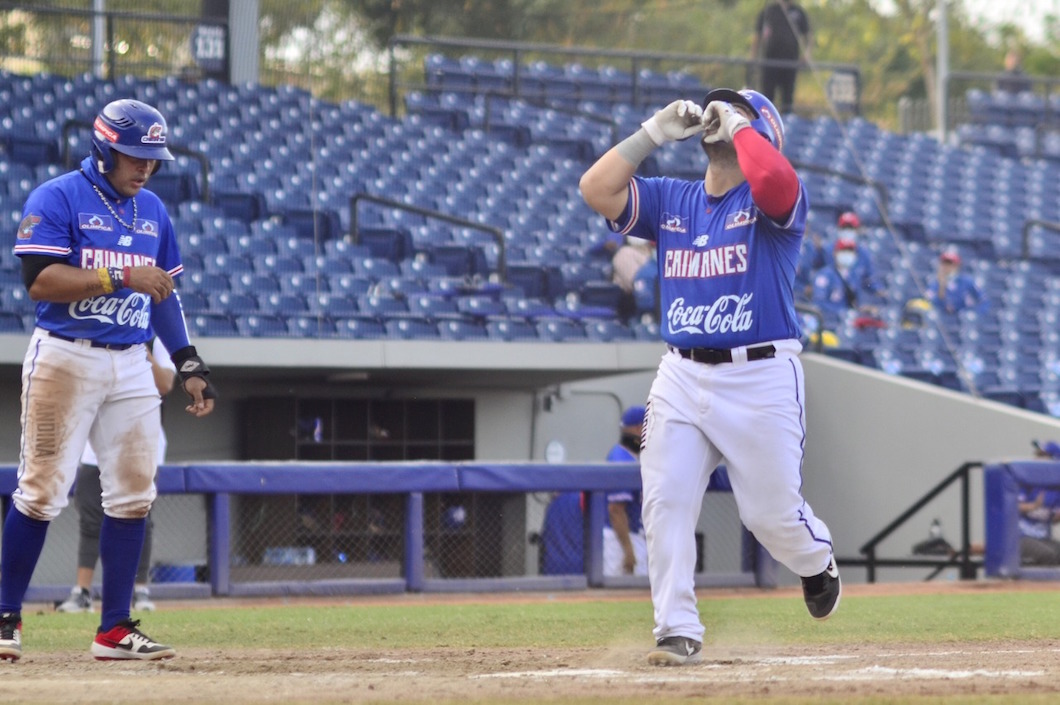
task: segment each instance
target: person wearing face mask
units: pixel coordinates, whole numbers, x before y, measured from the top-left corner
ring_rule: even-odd
[[[838,217],[836,229],[830,237],[823,236],[818,232],[808,232],[801,251],[796,281],[806,293],[806,298],[813,299],[814,281],[818,272],[831,264],[835,243],[839,240],[849,240],[855,242],[857,254],[855,278],[872,289],[879,290],[872,253],[862,242],[862,225],[859,217],[854,211],[845,211]]]
[[[849,310],[856,310],[864,316],[875,316],[883,298],[879,288],[872,279],[866,276],[859,264],[859,255],[855,241],[847,238],[841,238],[836,241],[833,251],[833,262],[819,271],[814,280],[812,302],[825,314],[826,319],[839,317]]]

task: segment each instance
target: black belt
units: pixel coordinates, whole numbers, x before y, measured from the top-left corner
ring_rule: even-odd
[[[118,351],[126,350],[137,344],[131,343],[106,343],[92,340],[94,341],[89,341],[90,347]],[[49,336],[55,338],[69,342],[77,343],[88,339],[79,339],[60,334],[53,331],[47,331]]]
[[[682,349],[670,347],[684,358],[697,362],[712,365],[733,362],[732,350],[726,349],[700,348]],[[774,358],[777,350],[773,344],[746,348],[748,362]]]

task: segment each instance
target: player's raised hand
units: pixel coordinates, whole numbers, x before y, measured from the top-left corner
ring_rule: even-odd
[[[703,115],[704,131],[705,135],[703,139],[705,143],[731,142],[734,136],[739,130],[750,127],[750,123],[746,117],[740,113],[729,103],[721,101],[713,101],[707,105]]]
[[[692,136],[702,131],[704,126],[702,121],[703,113],[702,108],[693,101],[685,100],[678,100],[659,110],[650,118],[641,124],[656,145],[660,146],[668,142],[682,140]]]

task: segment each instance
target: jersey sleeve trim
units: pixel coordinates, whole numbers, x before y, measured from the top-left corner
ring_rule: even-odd
[[[618,220],[608,222],[612,230],[622,235],[628,234],[638,222],[640,214],[640,201],[639,190],[635,179],[631,179],[628,186],[628,197],[626,210]],[[625,221],[625,225],[621,224]]]
[[[13,249],[14,254],[18,256],[30,254],[36,254],[45,255],[51,257],[67,257],[72,253],[72,248],[66,247],[49,246],[36,244],[24,244],[22,245],[16,245]]]

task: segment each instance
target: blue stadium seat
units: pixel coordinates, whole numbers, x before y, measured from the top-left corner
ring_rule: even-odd
[[[413,240],[409,231],[401,228],[360,228],[357,232],[352,234],[356,244],[367,247],[371,257],[386,259],[397,264],[413,254]]]
[[[439,245],[431,247],[427,252],[431,262],[444,267],[448,276],[455,277],[460,277],[478,274],[484,275],[488,273],[484,252],[477,246],[455,245]]]
[[[23,316],[15,311],[0,311],[0,333],[20,333],[24,332]]]
[[[353,297],[338,293],[313,293],[306,296],[309,311],[314,314],[323,315],[335,318],[353,316],[361,313],[361,308]]]
[[[354,273],[361,277],[369,278],[375,281],[379,281],[388,278],[399,276],[401,271],[398,265],[388,260],[379,258],[367,258],[353,263],[354,267]]]
[[[615,320],[593,319],[584,321],[585,332],[588,339],[596,341],[607,342],[632,340],[636,337],[632,329],[621,323]]]
[[[408,310],[413,315],[429,319],[450,318],[458,319],[462,317],[455,302],[450,298],[432,295],[425,294],[410,296],[407,300]]]
[[[270,315],[249,315],[236,318],[237,329],[242,336],[249,337],[288,337],[289,333],[286,321],[283,317]]]
[[[488,337],[495,340],[508,341],[535,341],[539,340],[536,326],[528,321],[516,319],[495,319],[485,322]]]
[[[287,317],[300,315],[308,312],[309,308],[306,298],[300,294],[275,292],[259,296],[258,301],[261,312],[270,315],[278,315]]]
[[[373,279],[352,274],[339,274],[341,275],[327,277],[328,285],[328,290],[335,293],[340,293],[349,296],[356,297],[368,293],[372,288],[374,284]]]
[[[488,338],[488,334],[484,323],[472,321],[445,319],[437,322],[438,332],[441,338],[448,340],[466,341],[467,340],[484,340]]]
[[[539,338],[554,342],[583,341],[587,339],[585,329],[580,322],[567,318],[543,318],[537,320],[536,325]]]
[[[185,271],[181,277],[181,292],[188,290],[211,292],[230,289],[230,280],[226,272],[219,271],[206,272],[201,269],[190,270],[185,263]]]
[[[254,295],[247,293],[239,293],[232,291],[221,291],[207,294],[209,301],[209,307],[211,311],[240,315],[259,312],[259,307],[257,299]]]
[[[333,320],[324,316],[297,315],[288,317],[287,324],[289,333],[292,337],[311,338],[331,338],[337,335],[336,325]]]
[[[423,319],[407,318],[391,318],[384,322],[388,337],[405,340],[414,339],[435,339],[440,337],[438,329],[434,324]]]
[[[240,274],[236,274],[229,278],[232,290],[244,294],[252,294],[256,296],[274,293],[280,291],[280,278],[270,272],[244,272]]]
[[[211,305],[208,296],[203,292],[192,290],[182,291],[179,295],[182,307],[185,313],[202,313],[210,311]]]
[[[202,313],[186,317],[190,332],[193,338],[198,336],[207,337],[239,337],[239,332],[232,316],[224,313]]]
[[[358,309],[364,314],[376,316],[382,319],[407,316],[410,312],[406,299],[385,295],[368,294],[358,297],[357,302]]]
[[[459,296],[456,300],[456,306],[459,311],[466,316],[478,319],[484,319],[488,317],[505,315],[507,311],[506,305],[501,301],[491,296],[477,295],[470,296]]]
[[[255,273],[272,274],[280,278],[295,274],[305,273],[306,269],[302,258],[280,254],[266,254],[252,257],[253,265]]]
[[[279,278],[280,290],[286,293],[300,293],[308,296],[309,295],[319,293],[326,293],[330,291],[329,280],[325,277],[315,274],[292,274]]]
[[[388,333],[382,322],[375,318],[367,317],[344,317],[335,319],[336,335],[342,338],[359,339],[379,339],[388,337]]]

